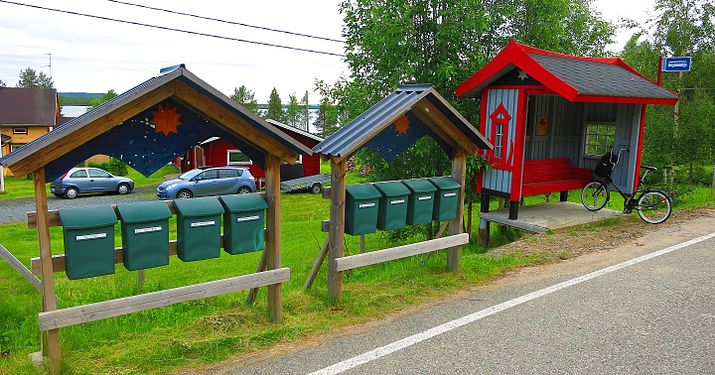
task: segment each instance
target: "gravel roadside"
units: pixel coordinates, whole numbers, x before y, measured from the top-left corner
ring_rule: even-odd
[[[94,206],[152,200],[156,198],[155,188],[151,187],[137,187],[132,193],[125,195],[90,195],[80,196],[71,200],[69,199],[57,198],[52,195],[48,196],[48,205],[49,209],[53,209]],[[35,205],[34,198],[18,198],[10,199],[0,200],[0,224],[2,224],[26,221],[27,212],[35,211]]]

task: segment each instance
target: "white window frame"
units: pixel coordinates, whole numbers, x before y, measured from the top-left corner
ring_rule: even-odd
[[[584,126],[583,139],[583,157],[600,158],[604,154],[611,149],[612,146],[616,143],[617,131],[617,122],[601,121],[587,121]],[[613,128],[613,137],[612,144],[597,143],[593,143],[589,142],[590,140],[589,127],[593,125],[604,125]],[[589,153],[589,145],[599,148],[603,148],[603,152],[596,154]],[[594,134],[597,136],[606,136],[606,134]]]
[[[12,130],[14,135],[27,135],[29,132],[28,128],[26,127],[13,127]]]
[[[231,162],[230,159],[230,154],[233,152],[237,152],[241,153],[245,155],[242,151],[234,149],[232,150],[227,150],[227,161],[226,165],[232,166],[237,165],[253,165],[253,161],[249,159],[249,161],[247,162]]]

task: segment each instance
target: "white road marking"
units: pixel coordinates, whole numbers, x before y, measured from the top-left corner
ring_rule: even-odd
[[[388,355],[439,335],[474,322],[481,319],[516,306],[598,277],[645,261],[707,240],[715,237],[715,232],[684,242],[611,266],[568,280],[504,302],[426,330],[356,356],[309,374],[310,375],[327,375],[338,374],[361,365]]]

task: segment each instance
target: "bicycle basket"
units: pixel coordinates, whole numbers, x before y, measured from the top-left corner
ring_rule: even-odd
[[[609,151],[601,157],[594,169],[594,174],[598,177],[605,178],[610,177],[613,172],[618,161],[617,156],[613,151]]]

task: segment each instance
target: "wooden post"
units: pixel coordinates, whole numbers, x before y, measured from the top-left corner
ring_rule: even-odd
[[[266,154],[266,175],[265,196],[268,206],[266,213],[266,241],[265,245],[266,267],[267,270],[273,270],[281,268],[281,226],[280,219],[281,215],[280,200],[280,160],[277,156]],[[271,318],[275,322],[279,322],[282,318],[282,311],[281,284],[277,284],[268,286],[268,306]]]
[[[364,253],[365,249],[365,236],[364,234],[359,236],[359,249],[360,253]]]
[[[479,228],[479,236],[481,244],[486,247],[489,245],[490,229],[490,222],[485,219],[480,217]],[[483,192],[480,195],[480,212],[485,213],[489,213],[490,195]]]
[[[331,159],[331,200],[330,213],[328,271],[328,288],[330,296],[337,302],[341,300],[342,286],[342,272],[337,270],[336,259],[344,256],[344,231],[345,209],[345,187],[346,163],[344,159],[341,160]]]
[[[39,241],[42,275],[42,291],[43,311],[52,311],[57,309],[56,299],[55,295],[50,236],[46,188],[45,181],[45,172],[44,167],[38,169],[33,172],[33,177],[37,218],[37,226]],[[61,350],[59,338],[59,329],[47,330],[42,342],[46,342],[46,349],[49,359],[49,369],[52,374],[59,374],[61,367]]]
[[[568,201],[568,197],[569,193],[568,191],[561,191],[560,194],[560,202],[566,202]]]
[[[319,252],[319,254],[312,267],[304,284],[303,289],[307,291],[311,288],[314,281],[326,256],[329,249],[329,237],[324,242]]]
[[[465,189],[466,167],[466,156],[465,151],[457,147],[454,152],[452,160],[452,178],[456,180],[461,185],[458,202],[457,211],[457,217],[453,220],[449,221],[449,232],[451,236],[458,234],[463,233],[464,209]],[[462,245],[458,245],[448,249],[447,270],[451,272],[455,272],[459,270],[462,249]]]
[[[142,293],[145,280],[145,270],[143,269],[141,269],[137,271],[137,289],[139,293]]]

